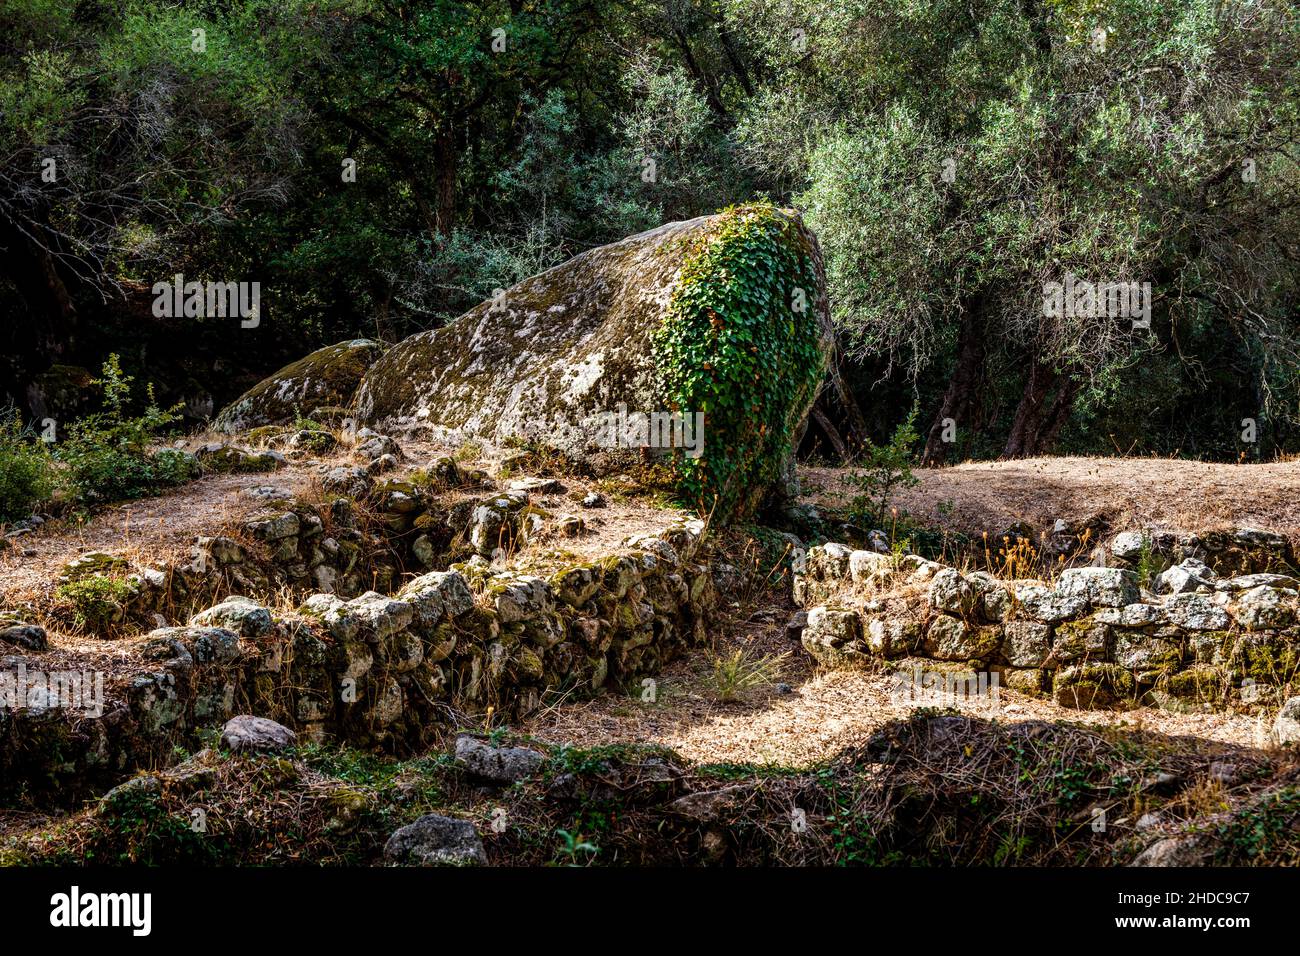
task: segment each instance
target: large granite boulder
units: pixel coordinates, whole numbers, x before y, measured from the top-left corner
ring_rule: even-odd
[[[833,340],[817,242],[795,213],[757,205],[664,226],[585,253],[496,295],[445,327],[413,335],[387,351],[367,372],[356,397],[357,420],[387,433],[418,431],[451,444],[471,440],[502,449],[523,440],[556,449],[580,463],[649,455],[671,461],[693,502],[707,508],[721,498],[715,517],[750,511],[781,475],[793,435],[802,424],[822,378]],[[665,443],[664,423],[672,410],[684,415],[675,439]],[[664,443],[687,447],[686,453],[662,449]]]
[[[366,339],[355,339],[322,348],[283,368],[250,389],[220,412],[214,423],[216,430],[231,433],[269,425],[283,425],[292,422],[299,414],[306,415],[319,408],[334,408],[350,406],[362,377],[380,355],[381,347],[377,342]]]

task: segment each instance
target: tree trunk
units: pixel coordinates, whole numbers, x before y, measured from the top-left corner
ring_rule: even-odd
[[[723,17],[715,14],[715,23],[723,51],[739,82],[746,97],[753,97],[754,89],[747,70],[742,61],[733,43],[728,25]]]
[[[947,460],[949,444],[942,440],[945,418],[969,425],[974,407],[977,388],[982,377],[986,355],[986,332],[982,295],[977,293],[974,299],[965,310],[958,338],[956,366],[940,407],[929,430],[922,456],[922,464],[930,468],[941,465]]]
[[[454,129],[443,129],[436,137],[434,147],[435,181],[435,219],[438,238],[443,241],[450,236],[455,226],[457,206],[457,188],[460,157]]]
[[[850,458],[849,448],[829,417],[816,402],[810,411],[810,415],[828,439],[835,453],[843,463],[847,464]]]
[[[855,450],[860,450],[869,438],[869,429],[860,407],[847,386],[837,360],[832,360],[829,372],[829,377],[838,403],[844,412],[844,423],[847,427],[848,436],[846,444]]]
[[[4,374],[10,399],[19,404],[26,404],[27,387],[34,378],[59,360],[69,348],[78,324],[77,310],[54,257],[10,222],[0,220],[0,247],[4,252],[4,274],[14,284],[28,309],[21,320],[7,322],[0,338],[0,352],[3,356]]]
[[[705,96],[707,104],[716,117],[729,125],[732,118],[723,104],[720,95],[712,78],[701,67],[696,60],[686,34],[681,29],[674,29],[673,38],[681,54],[688,72],[700,87]]]
[[[1055,441],[1069,414],[1077,388],[1071,378],[1034,358],[1030,365],[1030,369],[1002,456],[1004,459],[1032,457],[1045,453]]]

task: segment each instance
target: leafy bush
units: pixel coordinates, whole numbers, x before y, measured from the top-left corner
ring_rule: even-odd
[[[71,603],[74,623],[80,627],[98,631],[118,621],[122,616],[124,606],[133,593],[132,585],[125,581],[94,574],[65,583],[56,590],[58,597]]]
[[[860,491],[851,501],[849,510],[851,521],[863,527],[878,527],[884,525],[892,495],[899,489],[914,486],[918,481],[911,471],[912,449],[919,437],[915,427],[918,410],[914,407],[905,420],[898,425],[887,444],[878,446],[868,440],[858,464],[866,470],[854,470],[846,479]]]
[[[68,466],[68,478],[77,497],[87,502],[127,499],[155,493],[160,489],[180,484],[194,476],[194,465],[188,456],[172,450],[151,452],[149,446],[164,430],[180,420],[180,403],[169,410],[160,409],[155,402],[152,384],[146,388],[148,403],[143,415],[132,417],[125,414],[133,377],[122,374],[117,355],[111,354],[103,366],[102,377],[94,382],[104,388],[106,410],[82,418],[70,426],[68,437],[60,449],[59,456]]]
[[[43,443],[29,434],[23,428],[15,409],[0,410],[0,520],[12,520],[26,516],[39,504],[51,496],[55,484],[52,464]]]

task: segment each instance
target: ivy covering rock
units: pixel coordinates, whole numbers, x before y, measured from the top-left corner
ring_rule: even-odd
[[[832,346],[820,252],[816,240],[795,213],[757,204],[668,225],[590,251],[506,290],[443,328],[413,335],[388,351],[366,374],[357,395],[357,419],[378,429],[419,431],[449,443],[478,439],[503,447],[530,441],[558,450],[578,465],[611,469],[652,445],[653,415],[682,414],[687,429],[701,416],[702,455],[682,451],[688,432],[675,440],[677,450],[650,448],[650,456],[670,461],[686,502],[721,519],[747,515],[781,476],[794,433],[810,408]]]

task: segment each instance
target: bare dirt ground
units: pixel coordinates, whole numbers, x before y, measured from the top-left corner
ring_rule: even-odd
[[[831,756],[844,747],[863,743],[880,726],[909,714],[919,703],[893,699],[892,666],[876,672],[850,671],[817,672],[801,649],[783,636],[790,606],[771,623],[739,623],[718,628],[716,645],[675,664],[657,684],[655,703],[644,702],[638,694],[561,704],[534,718],[524,730],[548,742],[656,742],[702,762],[748,762],[803,766]],[[900,509],[940,529],[967,534],[996,533],[1020,521],[1042,531],[1061,518],[1072,523],[1096,522],[1108,530],[1155,528],[1200,531],[1222,527],[1254,526],[1300,538],[1300,463],[1237,465],[1154,459],[1042,458],[1018,461],[968,463],[948,468],[916,470],[919,483],[895,496]],[[1176,714],[1148,708],[1125,712],[1082,712],[1001,689],[999,706],[990,708],[953,700],[963,708],[1007,721],[1042,719],[1146,730],[1254,747],[1264,746],[1266,726],[1258,717],[1235,714]],[[741,702],[721,703],[713,678],[713,661],[738,647],[757,655],[792,651],[780,678],[792,691],[784,694],[770,688],[749,693]],[[846,480],[847,468],[801,468],[805,499],[825,508],[842,508],[854,492]]]
[[[1108,531],[1154,529],[1201,531],[1224,526],[1251,526],[1300,538],[1300,461],[1237,465],[1166,459],[1050,457],[1011,461],[971,462],[939,469],[916,469],[917,486],[897,492],[895,504],[915,517],[944,530],[967,533],[1000,532],[1016,522],[1024,522],[1038,530],[1049,529],[1057,518],[1074,523],[1097,519]],[[806,499],[825,507],[843,507],[853,493],[842,468],[806,468],[801,471]]]
[[[1155,732],[1174,737],[1191,737],[1251,747],[1265,747],[1268,724],[1253,716],[1226,713],[1178,714],[1145,707],[1129,711],[1080,711],[999,688],[998,702],[950,697],[942,701],[922,701],[899,698],[892,677],[903,663],[882,664],[878,671],[826,671],[818,669],[796,642],[788,640],[783,629],[792,605],[770,622],[748,620],[744,611],[733,613],[731,622],[716,629],[715,646],[701,649],[671,665],[656,682],[654,702],[642,700],[643,689],[629,694],[609,694],[590,700],[558,703],[531,718],[520,731],[550,743],[589,747],[615,743],[639,743],[667,746],[689,760],[705,763],[748,763],[801,769],[832,757],[845,748],[864,744],[877,729],[924,706],[953,706],[972,715],[1009,722],[1045,720]],[[780,682],[789,685],[785,693],[774,685],[754,689],[733,702],[721,702],[713,675],[714,661],[739,648],[754,657],[790,652],[781,669]]]

